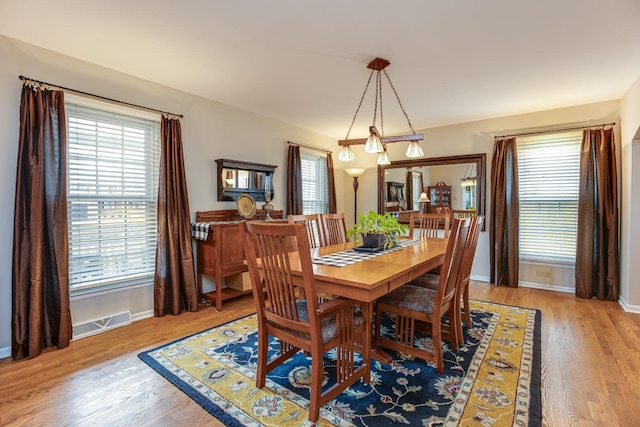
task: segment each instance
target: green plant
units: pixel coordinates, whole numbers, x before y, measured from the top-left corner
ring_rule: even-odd
[[[396,217],[387,212],[383,214],[379,214],[371,210],[367,215],[363,214],[358,214],[358,221],[353,228],[347,231],[347,237],[355,236],[353,241],[357,242],[360,240],[360,236],[374,234],[382,234],[385,239],[384,248],[386,249],[394,247],[398,245],[398,237],[407,233],[409,228],[407,225],[399,223]]]

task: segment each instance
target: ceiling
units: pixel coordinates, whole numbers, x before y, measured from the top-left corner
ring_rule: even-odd
[[[82,0],[30,0],[0,0],[0,34],[115,70],[289,123],[338,139],[344,139],[369,76],[368,63],[377,56],[391,61],[387,71],[415,129],[603,101],[620,99],[640,74],[640,0],[540,0],[534,1],[492,0],[416,0],[412,1],[364,0],[279,0],[275,1],[165,0],[112,0],[103,2]],[[407,123],[386,81],[383,85],[384,132],[388,135],[407,132]],[[363,104],[351,137],[363,137],[373,117],[373,85]],[[28,75],[46,81],[47,76]]]

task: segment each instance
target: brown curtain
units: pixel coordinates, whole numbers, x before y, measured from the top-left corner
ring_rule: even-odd
[[[158,198],[158,238],[156,250],[156,270],[154,280],[154,315],[160,317],[167,314],[178,315],[184,310],[198,311],[198,299],[191,239],[191,223],[184,163],[180,120],[163,117],[161,124],[162,149]]]
[[[327,182],[328,194],[328,213],[337,213],[336,191],[335,188],[334,167],[333,162],[332,155],[329,151],[327,154],[327,176],[328,184]]]
[[[490,281],[498,286],[518,287],[519,253],[519,203],[516,142],[515,138],[495,140],[492,162],[491,180],[490,247]]]
[[[26,83],[21,90],[19,145],[15,200],[12,275],[12,355],[13,359],[32,358],[39,355],[43,348],[54,346],[64,348],[68,346],[72,335],[72,326],[69,301],[66,159],[67,153],[66,124],[63,92],[33,87]]]
[[[303,208],[302,201],[302,176],[300,146],[290,144],[288,148],[287,169],[287,215],[297,215],[302,214]]]
[[[406,209],[410,211],[411,210],[413,210],[413,174],[409,169],[406,174],[406,190],[404,196],[406,203]]]
[[[613,129],[589,129],[584,131],[581,149],[576,262],[575,270],[576,280],[576,296],[582,298],[596,298],[600,300],[608,300],[617,301],[619,292],[618,211],[617,176]]]

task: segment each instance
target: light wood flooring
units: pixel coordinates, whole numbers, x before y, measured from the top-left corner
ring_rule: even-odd
[[[137,358],[137,353],[248,314],[255,310],[250,296],[226,302],[222,313],[204,305],[199,312],[141,320],[131,325],[72,342],[68,349],[48,351],[32,360],[15,362],[10,359],[0,360],[0,426],[205,426],[221,424],[175,387]],[[577,299],[573,295],[525,288],[511,289],[474,281],[471,287],[471,298],[540,309],[542,313],[542,382],[543,426],[640,426],[640,315],[625,313],[617,303]]]

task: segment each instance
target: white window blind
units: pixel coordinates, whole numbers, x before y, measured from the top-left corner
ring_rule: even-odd
[[[82,105],[66,104],[68,147],[69,276],[71,289],[77,289],[125,282],[154,275],[155,265],[157,195],[160,155],[160,122]]]
[[[328,184],[327,163],[326,158],[308,153],[301,152],[302,186],[303,210],[303,214],[328,213]]]
[[[580,148],[582,135],[580,131],[575,132],[517,138],[519,198],[520,202],[520,259],[557,261],[571,263],[575,262],[577,231],[578,194],[580,159]]]

